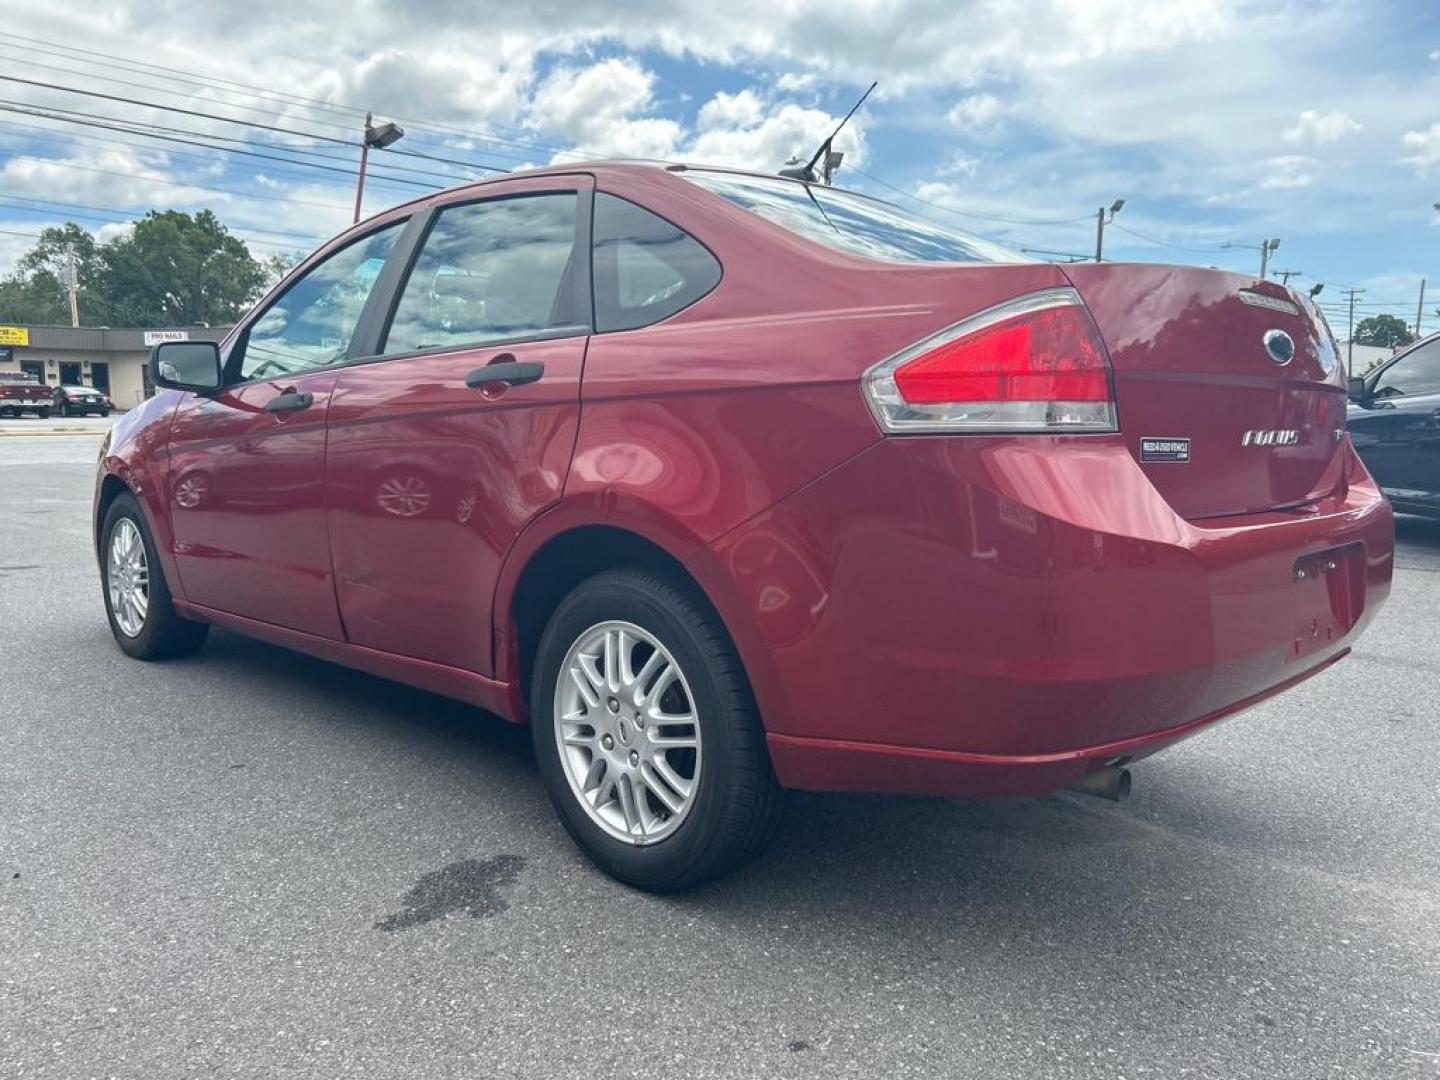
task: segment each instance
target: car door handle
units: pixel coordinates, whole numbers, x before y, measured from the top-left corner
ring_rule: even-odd
[[[538,381],[544,375],[544,364],[540,362],[521,362],[512,360],[492,363],[469,372],[465,380],[467,387],[474,389],[482,388],[488,385],[501,384],[512,386],[522,385]]]
[[[306,392],[286,391],[267,401],[264,407],[266,411],[273,413],[279,413],[299,411],[310,407],[314,402],[313,394]]]

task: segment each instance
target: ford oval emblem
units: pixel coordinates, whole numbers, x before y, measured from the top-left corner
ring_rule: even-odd
[[[1293,360],[1295,353],[1295,344],[1290,335],[1283,330],[1271,329],[1265,333],[1262,340],[1267,354],[1272,361],[1278,365],[1285,366]]]

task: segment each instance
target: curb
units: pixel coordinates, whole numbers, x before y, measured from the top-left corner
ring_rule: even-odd
[[[11,438],[79,437],[93,435],[104,435],[107,429],[48,429],[50,430],[28,432],[22,431],[6,431],[0,430],[0,439]]]

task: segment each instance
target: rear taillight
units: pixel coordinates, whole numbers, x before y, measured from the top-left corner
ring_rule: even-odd
[[[897,433],[1116,431],[1116,416],[1109,364],[1104,348],[1075,290],[1060,288],[1038,292],[978,313],[921,341],[878,364],[863,376],[862,383],[878,421],[886,431]]]

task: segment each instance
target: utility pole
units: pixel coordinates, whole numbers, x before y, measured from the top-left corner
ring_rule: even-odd
[[[1267,277],[1267,269],[1270,256],[1277,250],[1281,242],[1279,238],[1266,239],[1262,241],[1261,250],[1260,278],[1263,280]]]
[[[1103,206],[1097,209],[1097,235],[1096,240],[1095,263],[1103,262],[1103,238],[1104,228],[1107,222],[1106,210]],[[1115,215],[1123,208],[1125,201],[1122,197],[1115,200],[1109,209],[1108,220],[1113,222]]]
[[[74,247],[73,243],[66,245],[67,279],[68,295],[72,327],[79,328],[78,297],[78,282]]]
[[[364,186],[368,161],[368,151],[371,147],[382,149],[391,145],[404,136],[404,129],[393,123],[385,123],[377,127],[372,126],[373,113],[367,112],[364,126],[354,211],[353,223],[359,223],[361,212]]]
[[[1301,275],[1302,271],[1288,270],[1277,270],[1275,272],[1280,279],[1282,284],[1288,287],[1290,278]]]
[[[1422,336],[1421,327],[1423,316],[1423,309],[1426,284],[1426,280],[1423,276],[1420,284],[1419,299],[1417,310],[1417,318],[1415,326],[1415,332],[1417,339]]]
[[[1353,344],[1355,305],[1357,295],[1363,294],[1366,290],[1351,288],[1344,291],[1348,301],[1349,317],[1349,327],[1347,335],[1347,377],[1353,376]]]

